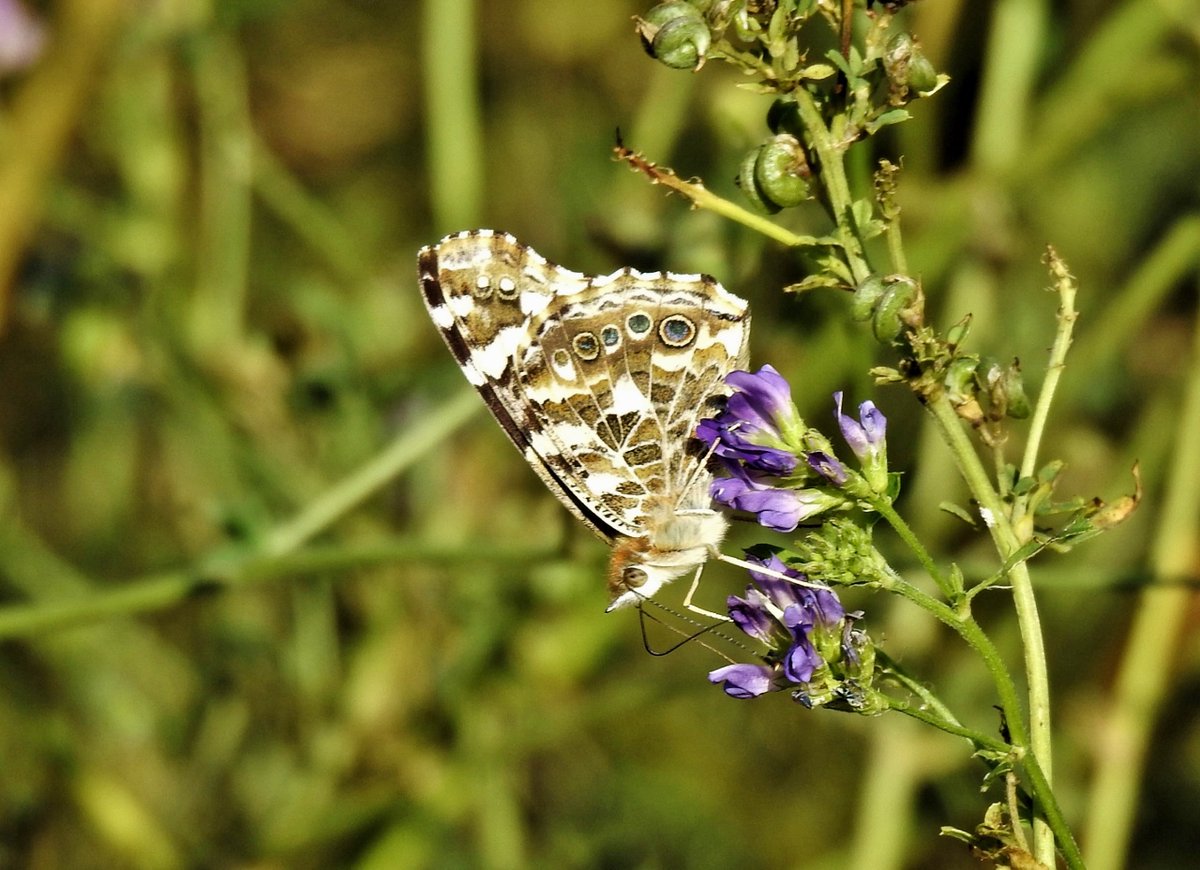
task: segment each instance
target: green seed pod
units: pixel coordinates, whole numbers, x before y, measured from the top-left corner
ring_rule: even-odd
[[[954,358],[948,367],[943,382],[948,399],[955,405],[960,405],[972,398],[977,388],[975,377],[975,370],[979,360],[975,355],[966,355]]]
[[[764,146],[760,146],[747,153],[742,162],[736,181],[738,186],[749,201],[758,211],[769,214],[773,214],[780,211],[780,207],[765,199],[755,180],[756,168],[759,156]]]
[[[1018,363],[1014,361],[1011,365],[1004,368],[1001,377],[996,386],[996,393],[1002,400],[1007,415],[1015,419],[1026,419],[1032,411],[1029,399],[1024,389],[1023,380]]]
[[[788,96],[775,99],[768,111],[766,121],[772,133],[787,133],[798,134],[804,129],[800,121],[795,98]]]
[[[883,67],[890,81],[898,88],[907,88],[919,94],[929,93],[937,87],[938,79],[936,70],[907,32],[899,32],[889,40],[882,58]]]
[[[902,275],[894,275],[885,279],[886,288],[875,309],[872,324],[874,335],[881,343],[892,343],[904,327],[909,324],[910,316],[918,306],[923,304],[920,287],[915,280]]]
[[[947,329],[946,342],[951,348],[959,347],[968,336],[973,318],[971,314],[967,314],[961,321]]]
[[[919,49],[914,49],[909,65],[906,85],[917,93],[922,95],[930,93],[938,86],[938,75],[933,65]]]
[[[651,41],[658,29],[677,19],[702,20],[702,13],[693,5],[683,0],[669,0],[669,2],[660,3],[653,7],[644,15],[639,17],[639,31],[643,25],[652,30],[647,37]]]
[[[855,290],[850,310],[853,319],[857,321],[865,321],[871,318],[878,301],[885,291],[884,276],[873,274],[861,282]]]
[[[897,32],[887,43],[882,59],[882,65],[889,79],[895,84],[904,85],[914,49],[914,45],[911,35],[906,32]]]
[[[702,65],[711,42],[711,34],[700,10],[695,6],[682,0],[672,0],[655,6],[637,20],[637,32],[647,53],[669,67],[680,69],[697,69]]]
[[[697,70],[702,66],[711,43],[711,33],[702,19],[678,18],[662,26],[652,38],[652,56],[670,68],[679,69]]]
[[[785,133],[776,136],[761,147],[758,154],[754,172],[755,181],[763,198],[779,207],[793,207],[808,199],[810,194],[808,179],[811,174],[803,148],[796,137]]]

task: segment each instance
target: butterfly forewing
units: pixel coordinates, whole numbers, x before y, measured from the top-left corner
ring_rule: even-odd
[[[709,507],[703,450],[692,437],[697,423],[725,395],[724,376],[745,364],[749,322],[745,303],[707,276],[623,271],[594,278],[558,267],[508,235],[482,230],[453,235],[419,253],[422,288],[432,317],[471,383],[478,389],[507,434],[564,504],[604,538],[653,536],[646,517],[650,505],[666,503],[672,510]]]

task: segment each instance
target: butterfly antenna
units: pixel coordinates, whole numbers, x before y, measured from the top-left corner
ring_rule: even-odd
[[[755,654],[747,646],[718,630],[720,623],[704,624],[688,617],[650,598],[642,597],[638,604],[639,617],[644,648],[648,654],[658,657],[668,655],[689,643],[695,641],[705,648],[732,663],[734,662],[726,653],[698,639],[705,634],[711,634],[749,654]],[[646,623],[647,618],[671,631],[683,636],[682,640],[663,650],[655,650],[651,645],[647,634]],[[690,634],[650,613],[644,605],[648,603],[681,620],[699,628]]]

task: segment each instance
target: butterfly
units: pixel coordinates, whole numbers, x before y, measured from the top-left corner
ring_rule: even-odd
[[[453,234],[418,252],[420,286],[430,315],[462,370],[510,439],[559,500],[612,548],[607,584],[610,612],[653,595],[667,582],[700,567],[717,552],[729,523],[712,507],[706,448],[692,437],[699,420],[718,413],[728,393],[723,378],[734,369],[746,369],[750,320],[747,303],[707,276],[622,269],[605,276],[589,276],[560,267],[507,234],[481,229]]]

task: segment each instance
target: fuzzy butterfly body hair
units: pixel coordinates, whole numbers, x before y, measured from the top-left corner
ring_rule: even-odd
[[[730,371],[747,367],[748,305],[709,276],[623,270],[604,276],[589,276],[555,265],[508,234],[476,229],[452,235],[418,253],[421,289],[432,319],[467,378],[478,391],[506,434],[558,499],[613,549],[608,580],[611,610],[634,603],[714,556],[727,528],[726,518],[712,507],[706,449],[692,437],[699,420],[716,413],[728,392],[723,380]]]

